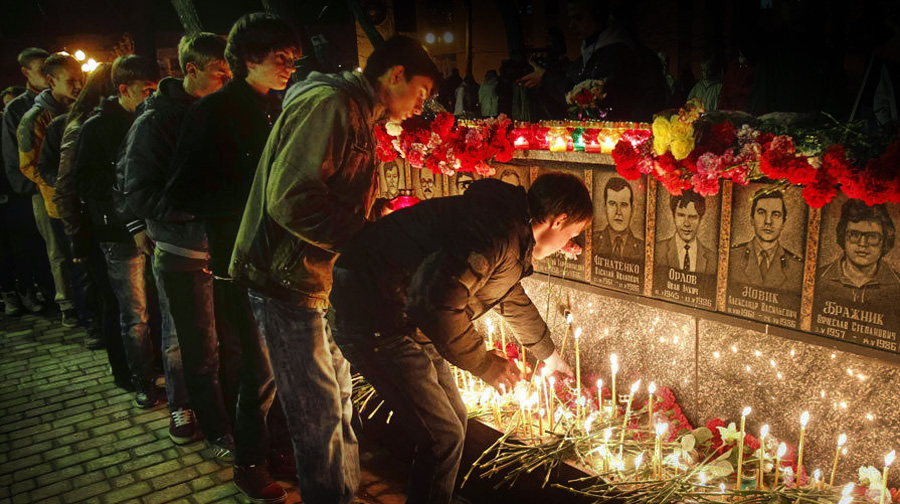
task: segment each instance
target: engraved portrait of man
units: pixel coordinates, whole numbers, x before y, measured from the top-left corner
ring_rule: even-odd
[[[715,274],[717,269],[717,255],[709,248],[698,241],[697,236],[702,219],[706,211],[706,199],[693,191],[684,191],[680,196],[670,196],[670,208],[674,222],[675,232],[671,237],[658,241],[656,247],[657,265],[665,267],[669,267],[686,272],[690,272],[706,274]]]
[[[455,178],[455,183],[456,195],[461,195],[465,193],[468,189],[470,185],[474,182],[475,178],[473,174],[465,172],[458,172]]]
[[[429,169],[418,169],[418,175],[421,194],[423,200],[431,199],[436,195],[435,187],[436,183],[435,178],[435,174]]]
[[[750,220],[755,236],[750,240],[731,247],[729,264],[729,281],[753,286],[799,293],[802,284],[804,263],[800,256],[789,250],[782,244],[781,237],[788,214],[783,191],[772,191],[753,199],[750,212]]]
[[[523,185],[519,174],[513,169],[507,168],[501,173],[500,180],[506,183],[517,186],[521,186]]]
[[[398,164],[392,161],[383,165],[383,170],[384,182],[385,184],[383,193],[386,198],[393,198],[399,195],[400,181],[400,168]]]
[[[615,176],[609,179],[603,189],[603,207],[608,224],[602,229],[594,233],[592,240],[594,251],[600,255],[633,261],[640,261],[644,256],[645,251],[644,240],[636,236],[631,228],[634,206],[634,194],[631,185],[623,178]]]

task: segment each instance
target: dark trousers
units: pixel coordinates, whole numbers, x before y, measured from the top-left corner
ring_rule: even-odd
[[[35,222],[30,195],[10,194],[6,203],[0,204],[0,291],[7,292],[17,290],[21,293],[34,289],[37,284],[44,291],[52,291],[53,281],[45,246]]]
[[[409,336],[387,336],[346,329],[339,325],[335,330],[334,337],[347,359],[374,387],[394,413],[394,417],[412,437],[415,444],[415,453],[410,475],[407,503],[450,504],[463,450],[467,418],[467,412],[447,363],[434,349],[432,345],[422,346]]]
[[[163,286],[181,349],[184,378],[191,405],[197,414],[202,433],[211,442],[231,433],[231,423],[227,412],[219,379],[220,368],[219,349],[213,306],[213,276],[202,269],[188,271],[160,271]]]
[[[269,440],[266,420],[276,392],[268,350],[254,318],[246,290],[227,279],[215,279],[214,284],[214,300],[215,326],[223,348],[223,353],[235,353],[227,349],[239,344],[238,388],[234,427],[235,453],[235,464],[244,466],[266,463]]]
[[[256,319],[268,346],[280,398],[289,429],[297,467],[301,493],[305,502],[342,504],[351,502],[358,486],[359,466],[357,440],[351,426],[352,414],[351,393],[352,389],[349,365],[334,342],[324,316],[324,310],[314,310],[268,297],[251,291],[250,298]]]
[[[100,333],[105,346],[108,358],[115,380],[120,383],[131,383],[131,374],[128,364],[121,332],[118,302],[112,290],[107,270],[105,257],[97,242],[92,242],[87,262],[83,263],[89,279],[88,283],[93,293],[87,295],[96,297],[97,316],[95,320],[95,324]],[[69,244],[71,249],[71,240]]]
[[[65,233],[62,219],[50,218],[51,227],[58,243],[59,243],[65,257],[67,275],[73,297],[74,304],[80,320],[88,330],[95,333],[99,331],[98,326],[98,301],[95,287],[90,277],[87,265],[83,262],[74,263],[70,238]]]

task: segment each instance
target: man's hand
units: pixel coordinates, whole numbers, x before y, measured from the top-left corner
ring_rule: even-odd
[[[547,371],[544,371],[548,376],[556,372],[560,373],[571,378],[573,376],[573,372],[569,365],[562,359],[557,350],[554,350],[552,354],[543,361],[545,366],[544,369]]]
[[[152,256],[154,249],[154,243],[149,237],[146,231],[142,231],[134,235],[134,240],[137,247],[140,252],[148,256]]]
[[[540,68],[535,68],[535,71],[524,76],[517,80],[516,83],[526,88],[535,88],[540,86],[542,77],[544,73],[544,69]]]
[[[512,391],[515,385],[521,378],[521,372],[514,364],[510,362],[497,350],[490,351],[491,364],[488,370],[481,378],[500,392],[508,392]]]

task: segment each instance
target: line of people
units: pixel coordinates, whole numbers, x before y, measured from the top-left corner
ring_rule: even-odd
[[[350,363],[371,381],[415,441],[416,453],[410,479],[409,502],[450,503],[461,457],[467,414],[449,372],[448,362],[468,370],[500,390],[511,390],[521,375],[499,352],[488,350],[472,321],[493,308],[508,321],[521,343],[552,372],[571,373],[555,349],[548,328],[518,282],[532,272],[532,261],[557,252],[589,223],[594,205],[582,180],[559,172],[538,177],[528,191],[496,180],[476,181],[464,196],[431,200],[374,221],[371,214],[377,188],[374,124],[418,115],[440,81],[439,71],[423,47],[411,37],[393,37],[373,50],[362,73],[312,74],[286,91],[300,50],[291,28],[279,18],[256,12],[237,20],[226,39],[206,32],[183,37],[177,49],[184,78],[157,79],[155,62],[130,54],[98,68],[84,82],[80,67],[73,57],[28,48],[19,59],[30,86],[13,111],[8,106],[3,129],[5,161],[8,142],[15,142],[15,166],[6,163],[7,174],[19,184],[16,198],[31,201],[52,265],[64,321],[79,318],[90,330],[89,346],[105,345],[118,384],[134,388],[136,407],[151,408],[165,397],[171,414],[170,436],[175,443],[191,443],[203,435],[217,460],[234,464],[234,483],[252,502],[284,502],[286,493],[270,474],[269,459],[273,418],[286,422],[303,500],[312,503],[352,502],[358,485],[359,465],[350,398]],[[147,306],[154,285],[158,293],[165,392],[156,389]]]

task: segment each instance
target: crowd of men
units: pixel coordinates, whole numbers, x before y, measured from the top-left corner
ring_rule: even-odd
[[[581,179],[557,172],[537,178],[529,190],[496,180],[474,181],[464,195],[432,199],[374,221],[371,210],[378,187],[373,126],[379,121],[404,119],[419,113],[439,82],[441,73],[415,39],[394,36],[375,49],[361,73],[313,74],[289,87],[300,47],[286,22],[268,14],[249,14],[236,21],[226,39],[207,32],[183,37],[177,50],[183,78],[158,78],[157,62],[135,55],[123,56],[85,75],[73,56],[29,47],[18,58],[28,88],[6,103],[2,127],[3,183],[0,187],[0,286],[7,315],[41,311],[49,300],[39,286],[51,285],[65,326],[84,325],[89,349],[106,349],[116,385],[133,391],[135,407],[147,409],[166,401],[171,415],[169,435],[177,445],[205,439],[215,460],[234,465],[234,485],[253,502],[284,502],[286,493],[270,474],[272,418],[281,416],[285,424],[304,502],[351,502],[357,490],[359,465],[350,398],[350,364],[371,381],[416,442],[408,502],[450,502],[462,451],[467,413],[450,376],[448,362],[472,372],[499,390],[512,390],[520,371],[500,353],[488,349],[472,321],[493,308],[505,318],[525,347],[552,372],[571,373],[555,349],[546,325],[518,282],[532,272],[531,262],[559,251],[592,217],[591,199]],[[165,387],[158,388],[153,339],[160,341]],[[160,334],[151,322],[154,309],[161,315]]]

